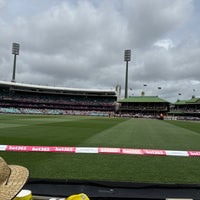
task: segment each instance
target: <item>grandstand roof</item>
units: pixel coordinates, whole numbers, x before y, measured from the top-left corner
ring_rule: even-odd
[[[128,102],[133,103],[137,103],[135,102],[142,103],[150,103],[148,102],[153,103],[168,103],[167,101],[162,99],[157,96],[133,96],[135,97],[131,97],[118,101],[120,103]]]
[[[200,103],[200,98],[193,98],[195,97],[191,98],[190,100],[176,100],[178,101],[173,104],[177,105],[181,105],[190,104],[195,104]]]
[[[186,104],[187,100],[176,100],[178,101],[173,104],[179,105]]]
[[[116,96],[117,94],[117,92],[113,89],[108,90],[102,89],[88,89],[76,88],[58,87],[48,86],[40,85],[28,84],[12,82],[0,81],[0,85],[8,86],[12,86],[13,88],[17,89],[30,90],[37,92],[45,92],[62,94],[73,93],[91,94],[104,94]]]

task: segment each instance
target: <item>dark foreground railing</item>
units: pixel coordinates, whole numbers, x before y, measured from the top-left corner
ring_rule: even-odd
[[[200,199],[200,184],[160,184],[124,182],[101,181],[79,180],[55,180],[47,179],[49,180],[39,179],[30,179],[23,188],[28,189],[32,191],[33,196],[33,200],[44,200],[52,198],[65,198],[69,196],[74,194],[83,193],[87,194],[90,199],[99,200],[101,199],[106,200],[106,199],[111,200],[115,199],[119,200],[124,199],[149,199],[171,199],[169,198],[178,199]]]

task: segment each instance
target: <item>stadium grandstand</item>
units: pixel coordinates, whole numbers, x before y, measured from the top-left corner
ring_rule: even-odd
[[[114,113],[117,99],[119,98],[119,86],[116,87],[116,90],[81,89],[75,88],[55,87],[26,84],[12,82],[8,82],[0,81],[0,113],[18,113],[27,114],[25,113],[34,114],[68,114],[73,115],[92,115],[107,116]]]
[[[171,104],[169,115],[172,115],[177,117],[177,119],[190,119],[195,120],[200,118],[200,98],[196,98],[195,96],[192,96],[192,98],[188,100],[178,100],[173,104]]]
[[[174,103],[171,103],[157,96],[144,96],[146,95],[127,97],[129,98],[120,99],[121,92],[121,88],[118,84],[115,89],[110,90],[90,89],[73,88],[45,86],[12,82],[0,81],[0,113],[30,114],[62,115],[78,115],[101,116],[139,117],[152,118],[159,118],[164,115],[165,119],[169,118],[184,119],[200,120],[200,98],[195,98],[194,96],[189,100],[178,100]]]
[[[118,114],[120,115],[124,115],[137,117],[141,117],[154,118],[159,116],[163,116],[163,114],[167,114],[169,111],[170,103],[165,100],[162,99],[157,96],[133,96],[135,97],[131,97],[118,101],[119,105]]]

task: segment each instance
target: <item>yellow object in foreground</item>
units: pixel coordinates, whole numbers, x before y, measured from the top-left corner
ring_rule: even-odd
[[[18,194],[14,199],[15,200],[32,200],[32,194],[30,190],[21,190]]]
[[[78,194],[72,195],[65,199],[68,200],[89,200],[89,198],[86,194],[82,193]]]

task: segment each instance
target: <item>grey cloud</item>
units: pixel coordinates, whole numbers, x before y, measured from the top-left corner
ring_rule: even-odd
[[[141,47],[145,47],[152,44],[159,38],[161,38],[170,32],[184,24],[191,15],[193,11],[193,7],[190,0],[181,1],[165,0],[167,1],[153,0],[146,1],[144,0],[135,0],[134,2],[130,1],[125,1],[126,6],[124,11],[127,16],[128,23],[129,28],[130,38],[136,47],[140,48]]]
[[[189,39],[186,30],[194,16],[194,2],[189,0],[168,0],[164,1],[156,0],[127,0],[123,1],[102,1],[98,2],[88,1],[76,1],[74,4],[70,1],[58,1],[50,6],[45,7],[48,1],[40,1],[41,8],[32,13],[27,10],[25,15],[20,15],[8,20],[9,16],[5,17],[0,16],[0,23],[1,27],[0,32],[2,40],[0,48],[0,71],[0,79],[11,80],[13,56],[11,54],[11,46],[12,42],[17,42],[21,44],[20,54],[17,58],[17,69],[16,80],[20,82],[31,82],[37,84],[52,85],[63,85],[67,87],[106,88],[111,88],[120,83],[124,88],[125,76],[125,63],[123,60],[124,49],[132,49],[132,59],[129,65],[129,85],[135,90],[134,94],[140,94],[144,83],[149,84],[149,94],[157,94],[156,86],[161,85],[167,86],[167,89],[159,91],[159,95],[172,99],[174,94],[176,99],[177,87],[182,88],[188,88],[190,82],[191,86],[195,85],[198,91],[198,83],[196,86],[193,81],[199,81],[199,40],[198,33],[191,34]],[[171,38],[175,43],[174,47],[167,50],[153,45],[157,41],[168,38]],[[0,10],[3,11],[5,6],[10,4],[6,0],[1,8],[1,0],[0,0]],[[191,96],[189,92],[185,92],[186,96]],[[198,19],[194,23],[198,23]]]

